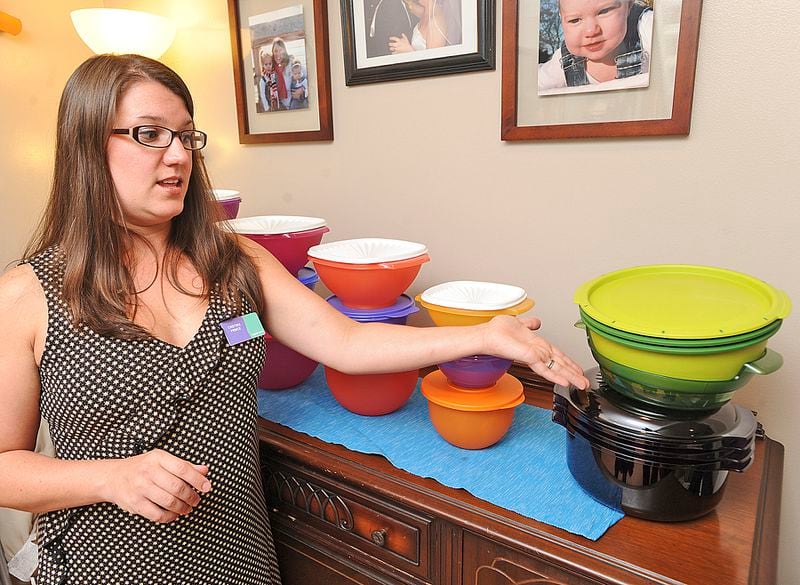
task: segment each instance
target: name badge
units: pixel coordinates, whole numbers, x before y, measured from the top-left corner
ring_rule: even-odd
[[[261,322],[258,316],[254,311],[245,315],[236,317],[223,322],[220,324],[224,332],[228,342],[231,346],[265,335],[265,331]]]

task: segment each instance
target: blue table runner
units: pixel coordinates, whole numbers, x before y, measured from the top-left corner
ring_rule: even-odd
[[[541,522],[596,540],[624,515],[594,500],[581,489],[568,470],[565,457],[565,429],[551,421],[551,411],[524,404],[516,409],[513,424],[507,435],[497,444],[483,450],[465,450],[452,446],[439,436],[428,418],[427,400],[421,394],[418,385],[407,404],[397,411],[380,417],[361,416],[347,411],[336,402],[326,384],[321,365],[306,382],[292,389],[279,391],[258,390],[258,410],[261,417],[332,444],[338,444],[357,452],[382,455],[396,467],[421,477],[431,478],[446,486],[463,489],[483,500]]]

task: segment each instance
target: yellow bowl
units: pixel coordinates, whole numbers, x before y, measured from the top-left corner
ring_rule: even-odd
[[[490,310],[472,310],[455,308],[442,306],[429,303],[422,300],[421,295],[416,295],[416,301],[427,310],[435,325],[440,326],[466,326],[475,325],[487,322],[497,315],[519,315],[528,311],[535,305],[533,299],[527,298],[516,305],[504,309]]]
[[[658,352],[635,348],[614,341],[591,330],[587,330],[591,345],[599,355],[617,363],[640,371],[678,379],[702,381],[723,381],[730,380],[738,374],[744,364],[756,360],[764,354],[767,344],[767,340],[734,350],[706,354],[698,353],[687,354]]]

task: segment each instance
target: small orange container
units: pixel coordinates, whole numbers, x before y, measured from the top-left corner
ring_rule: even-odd
[[[309,256],[321,281],[347,307],[358,309],[378,309],[392,306],[413,282],[420,270],[422,265],[430,260],[427,253],[416,257],[403,260],[371,264],[351,264],[319,259]]]
[[[449,384],[445,375],[440,371],[435,371],[425,376],[420,389],[429,402],[429,414],[433,426],[444,439],[455,446],[466,449],[480,449],[488,447],[500,441],[508,431],[513,421],[514,409],[525,400],[521,382],[507,373],[492,387],[480,390],[463,391]]]
[[[394,373],[355,375],[345,374],[329,367],[325,366],[324,370],[327,383],[334,397],[339,404],[348,410],[360,415],[375,416],[387,414],[399,409],[408,401],[416,386],[419,374],[418,370]]]

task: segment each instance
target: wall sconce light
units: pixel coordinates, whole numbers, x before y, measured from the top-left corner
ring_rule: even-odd
[[[165,17],[145,12],[121,9],[92,8],[76,10],[71,13],[72,22],[81,39],[95,54],[112,53],[120,54],[133,53],[157,59],[165,52],[173,42],[176,32],[176,25]]]
[[[7,13],[0,11],[0,31],[8,33],[15,36],[20,33],[22,26],[21,21]]]

